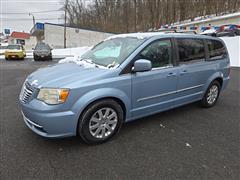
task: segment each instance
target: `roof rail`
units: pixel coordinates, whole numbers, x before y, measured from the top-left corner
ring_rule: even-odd
[[[196,31],[192,30],[183,30],[179,31],[176,31],[176,33],[182,33],[193,34],[197,34]]]
[[[167,32],[165,33],[171,32],[169,33],[174,32],[174,33],[178,32],[174,29],[159,29],[154,31],[155,32]]]

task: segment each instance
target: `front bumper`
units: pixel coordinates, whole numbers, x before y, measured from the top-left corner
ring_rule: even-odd
[[[34,54],[34,59],[51,59],[52,57],[52,55],[50,54]]]
[[[55,112],[49,112],[45,110],[41,107],[41,103],[42,103],[42,106],[47,106],[41,102],[32,101],[34,102],[30,104],[24,104],[20,102],[21,104],[23,119],[25,123],[32,131],[41,136],[50,138],[54,138],[67,137],[74,136],[76,135],[76,131],[78,120],[78,119],[72,111],[65,111],[61,112],[57,111]],[[38,109],[37,109],[33,107],[38,107]]]

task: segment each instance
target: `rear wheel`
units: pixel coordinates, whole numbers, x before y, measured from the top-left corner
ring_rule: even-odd
[[[111,99],[106,99],[97,102],[93,104],[85,110],[79,121],[78,132],[81,138],[86,142],[92,144],[102,143],[108,140],[114,136],[120,129],[122,125],[124,118],[123,111],[120,105],[115,101]]]
[[[213,81],[209,86],[201,102],[202,106],[207,108],[211,107],[215,105],[217,101],[219,96],[220,90],[221,87],[219,82],[217,81]]]

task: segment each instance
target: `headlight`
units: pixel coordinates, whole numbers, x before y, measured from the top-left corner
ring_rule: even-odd
[[[64,103],[66,100],[68,96],[69,92],[69,90],[67,89],[63,89],[47,88],[44,88],[40,89],[40,90],[38,94],[37,99],[42,101],[48,104],[54,105],[57,104]]]

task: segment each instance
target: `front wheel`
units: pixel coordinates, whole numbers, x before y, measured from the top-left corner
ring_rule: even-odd
[[[202,106],[207,108],[211,107],[215,105],[218,99],[220,92],[220,87],[221,87],[219,82],[217,81],[213,81],[209,86],[201,102]]]
[[[111,99],[105,99],[107,100],[102,100],[95,103],[89,106],[84,112],[79,121],[78,132],[81,138],[86,142],[91,144],[95,144],[102,143],[108,140],[114,136],[120,129],[124,120],[124,114],[121,106],[115,101]]]

